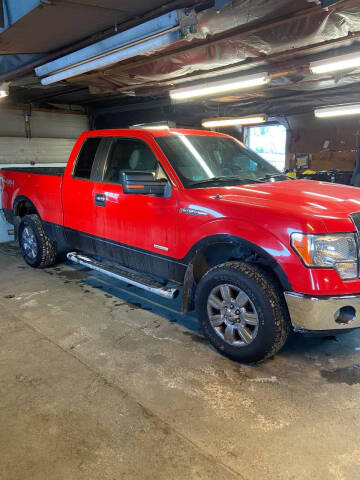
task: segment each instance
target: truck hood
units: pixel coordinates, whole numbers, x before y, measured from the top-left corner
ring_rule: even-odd
[[[246,207],[247,217],[255,221],[257,209],[262,209],[262,215],[264,219],[264,210],[268,210],[272,219],[276,216],[301,219],[305,226],[310,218],[317,221],[312,225],[321,223],[325,227],[325,231],[333,232],[340,231],[354,231],[354,226],[349,218],[349,214],[360,210],[360,188],[338,184],[303,179],[297,180],[280,181],[238,186],[209,188],[202,189],[201,197],[204,193],[207,198],[217,199],[217,205],[226,208],[225,216],[231,215],[237,217],[239,212],[242,218],[245,210],[239,206]]]
[[[245,196],[248,200],[255,199],[267,200],[265,202],[271,202],[273,208],[297,210],[306,212],[308,214],[347,214],[360,211],[360,188],[344,185],[303,179],[303,180],[268,182],[263,184],[259,184],[243,186],[219,188],[217,190],[225,201],[236,202],[242,202]]]

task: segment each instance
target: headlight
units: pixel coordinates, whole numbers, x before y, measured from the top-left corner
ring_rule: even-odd
[[[310,267],[324,267],[336,269],[342,279],[353,279],[358,277],[358,252],[356,239],[354,233],[335,234],[327,235],[315,235],[309,234],[293,233],[291,236],[291,244],[293,248],[297,253],[305,264]]]

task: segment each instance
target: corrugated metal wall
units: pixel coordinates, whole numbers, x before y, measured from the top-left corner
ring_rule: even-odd
[[[88,121],[86,115],[40,111],[32,111],[30,117],[31,139],[26,138],[24,111],[16,109],[0,109],[0,167],[29,164],[35,162],[35,165],[57,165],[66,163],[70,152],[78,136],[84,131],[88,129]],[[11,228],[0,215],[0,243],[11,239],[7,232]],[[1,193],[0,195],[0,210],[1,208]]]
[[[0,167],[6,165],[30,163],[32,162],[39,163],[57,163],[65,163],[67,160],[75,141],[74,139],[40,138],[34,138],[30,140],[25,138],[7,137],[0,137]]]
[[[74,139],[78,137],[81,132],[89,128],[86,115],[39,111],[32,111],[30,119],[32,138],[57,138]],[[25,130],[24,111],[15,109],[0,109],[0,137],[26,137]]]

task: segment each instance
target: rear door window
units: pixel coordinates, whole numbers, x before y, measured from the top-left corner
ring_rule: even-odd
[[[74,169],[73,176],[77,178],[84,179],[90,179],[91,175],[92,168],[94,164],[96,153],[102,138],[98,137],[93,137],[85,140],[78,155],[76,164]]]

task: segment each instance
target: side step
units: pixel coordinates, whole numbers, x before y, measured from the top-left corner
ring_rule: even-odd
[[[169,288],[156,281],[149,278],[145,277],[138,273],[129,271],[116,267],[108,265],[94,259],[78,253],[76,252],[69,252],[67,255],[68,260],[84,266],[121,281],[123,281],[142,289],[166,298],[170,298],[171,299],[176,298],[179,292],[177,288]]]

